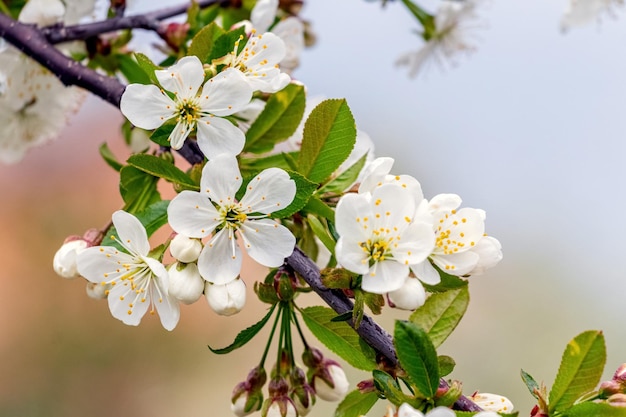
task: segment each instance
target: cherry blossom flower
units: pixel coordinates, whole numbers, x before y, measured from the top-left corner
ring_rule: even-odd
[[[191,132],[197,128],[197,139],[199,147],[209,159],[223,153],[235,155],[241,152],[245,143],[245,137],[242,131],[230,122],[222,117],[231,115],[241,110],[250,102],[252,91],[241,72],[235,69],[227,69],[204,83],[205,74],[202,64],[196,56],[186,56],[169,68],[155,71],[156,76],[163,89],[153,85],[129,84],[122,96],[120,106],[122,112],[134,125],[143,129],[156,129],[169,120],[176,120],[176,125],[168,139],[172,148],[180,149]],[[173,93],[174,99],[166,93]]]
[[[251,23],[255,30],[261,33],[269,31],[279,36],[284,41],[286,52],[284,58],[279,62],[283,71],[291,71],[298,66],[300,55],[304,48],[304,24],[300,19],[294,16],[289,16],[280,20],[274,24],[276,18],[279,5],[279,0],[258,0],[251,12]]]
[[[281,38],[270,32],[257,35],[253,33],[248,39],[242,50],[238,53],[240,43],[243,39],[243,35],[236,43],[233,52],[231,52],[228,61],[228,65],[241,71],[252,90],[257,90],[266,93],[274,93],[284,88],[291,80],[288,74],[280,71],[278,63],[285,57],[286,51],[285,45]]]
[[[85,249],[79,254],[77,262],[79,273],[89,281],[103,286],[111,285],[107,295],[109,307],[113,316],[128,325],[138,325],[142,317],[150,309],[151,314],[158,312],[163,327],[168,330],[172,330],[178,322],[180,314],[178,302],[168,293],[168,274],[161,262],[149,256],[150,246],[145,229],[136,217],[122,210],[114,212],[112,218],[118,236],[112,236],[126,252],[123,252],[112,246],[96,246]]]
[[[474,272],[481,273],[487,268],[491,267],[498,263],[502,258],[500,243],[493,237],[481,243],[485,237],[485,211],[472,208],[459,208],[462,199],[456,194],[440,194],[431,199],[427,206],[429,212],[434,218],[434,228],[436,239],[435,248],[429,258],[435,265],[448,274],[459,276],[467,275]],[[412,270],[420,280],[430,283],[439,280],[439,274],[428,260],[417,265],[412,265]]]
[[[486,411],[501,413],[512,413],[514,409],[513,403],[507,398],[503,396],[496,394],[486,393],[482,393],[476,392],[470,397],[472,401],[476,403],[481,408]]]
[[[76,87],[66,87],[54,75],[34,61],[21,53],[13,47],[9,47],[0,53],[0,71],[2,75],[4,88],[0,97],[0,162],[8,164],[15,163],[21,160],[30,148],[42,145],[56,138],[67,123],[70,114],[74,113],[82,103],[84,96],[83,91]]]
[[[410,265],[422,263],[433,250],[435,239],[431,224],[423,222],[414,222],[415,208],[415,199],[412,193],[398,184],[390,183],[375,188],[371,193],[347,194],[342,197],[337,205],[335,217],[337,231],[340,237],[337,242],[336,249],[337,261],[348,270],[362,275],[362,289],[369,292],[382,294],[400,289],[409,275]]]
[[[624,2],[623,0],[570,0],[561,21],[561,27],[563,31],[571,28],[583,26],[591,23],[595,21],[599,21],[602,15],[613,15],[617,7],[623,6]]]
[[[270,267],[279,267],[292,252],[295,244],[295,238],[287,228],[276,221],[268,218],[270,214],[288,206],[292,201],[296,192],[296,184],[283,169],[269,168],[260,173],[247,184],[245,195],[238,202],[235,196],[243,182],[236,159],[227,155],[221,155],[209,161],[202,170],[200,192],[184,191],[174,198],[168,208],[169,223],[176,232],[192,238],[204,238],[211,236],[201,253],[198,260],[199,273],[208,281],[214,284],[227,284],[239,275],[242,260],[241,251],[236,239],[236,231],[243,242],[243,246],[249,255],[260,264]]]
[[[443,66],[448,62],[454,64],[455,56],[463,52],[471,52],[475,48],[467,41],[477,27],[475,9],[477,5],[477,0],[456,1],[452,0],[443,0],[434,18],[434,29],[423,34],[425,43],[421,49],[404,54],[397,59],[396,65],[409,67],[409,75],[412,79],[431,62]]]

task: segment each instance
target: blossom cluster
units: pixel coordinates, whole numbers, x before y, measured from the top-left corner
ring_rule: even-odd
[[[378,158],[366,167],[366,171],[357,193],[347,194],[342,197],[336,207],[336,220],[339,237],[336,248],[336,256],[339,263],[347,269],[362,276],[361,288],[369,293],[388,294],[390,303],[399,308],[413,310],[425,302],[425,292],[421,282],[434,286],[440,282],[439,270],[460,277],[479,274],[496,265],[502,258],[501,246],[498,240],[485,234],[485,211],[478,209],[460,207],[462,198],[453,194],[440,194],[430,200],[424,199],[420,183],[410,175],[390,175],[393,158]]]

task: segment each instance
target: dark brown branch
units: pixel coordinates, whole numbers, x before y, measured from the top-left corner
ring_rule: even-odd
[[[140,28],[157,32],[161,25],[160,21],[175,16],[185,13],[191,5],[191,3],[186,4],[169,7],[145,14],[129,16],[122,16],[113,18],[103,21],[86,24],[70,26],[57,25],[46,27],[41,29],[43,36],[52,44],[77,40],[84,40],[90,37],[119,30]],[[216,4],[225,5],[229,4],[230,0],[198,0],[198,5],[203,8]]]
[[[316,264],[309,258],[297,247],[290,257],[286,259],[287,263],[297,272],[300,274],[318,296],[336,312],[340,315],[353,310],[353,304],[343,292],[338,290],[333,290],[325,288],[321,282],[320,271]],[[391,364],[398,366],[398,361],[391,335],[383,329],[367,315],[364,316],[359,328],[355,330],[364,341],[387,359]],[[465,396],[461,396],[455,404],[456,409],[467,411],[481,411],[481,408]],[[440,382],[440,387],[448,387],[448,383],[443,378]],[[348,322],[352,325],[352,321]]]

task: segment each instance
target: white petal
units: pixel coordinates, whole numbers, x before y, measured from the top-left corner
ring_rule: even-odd
[[[131,214],[121,210],[118,210],[112,214],[112,220],[117,232],[117,241],[124,247],[129,250],[132,254],[141,255],[147,255],[150,250],[150,246],[145,228],[137,218]]]
[[[246,299],[246,286],[242,279],[236,279],[228,283],[220,285],[214,284],[207,282],[205,286],[205,292],[206,298],[210,306],[217,314],[225,316],[230,316],[237,313],[243,309]]]
[[[200,273],[205,280],[215,284],[225,284],[236,278],[240,273],[242,262],[242,254],[236,241],[234,235],[229,236],[227,230],[223,229],[214,236],[204,248],[197,262]]]
[[[29,24],[35,24],[41,27],[55,24],[61,22],[65,13],[65,5],[59,0],[28,0],[20,12],[18,19],[21,22]]]
[[[410,277],[408,277],[403,285],[400,289],[388,293],[388,297],[391,303],[393,303],[395,308],[412,311],[420,307],[425,303],[426,297],[425,289],[418,279]]]
[[[260,173],[248,183],[245,195],[240,202],[242,207],[248,212],[258,212],[268,214],[282,209],[286,207],[292,202],[296,192],[296,185],[287,172],[278,168],[269,168]]]
[[[432,198],[429,203],[430,209],[433,211],[449,211],[457,209],[460,205],[462,201],[458,195],[454,194],[439,194]]]
[[[428,259],[418,264],[410,265],[411,269],[418,279],[424,283],[431,285],[435,285],[442,281],[438,271],[433,267]]]
[[[252,91],[241,71],[233,68],[229,68],[210,79],[205,83],[199,98],[199,102],[202,112],[206,114],[212,114],[216,116],[225,116],[230,115],[244,109],[249,103],[252,97]]]
[[[479,240],[472,250],[473,252],[478,254],[480,258],[478,263],[474,269],[469,273],[472,275],[479,275],[485,272],[484,271],[493,267],[501,261],[503,257],[501,244],[498,240],[490,236],[486,236]]]
[[[389,157],[378,157],[364,168],[363,179],[359,188],[359,193],[372,192],[377,187],[383,184],[387,174],[389,173],[394,163],[394,159]]]
[[[371,233],[371,228],[370,223],[373,217],[369,196],[361,194],[347,194],[342,197],[337,205],[335,215],[335,220],[337,232],[340,236],[347,236],[358,241],[366,241]]]
[[[197,141],[198,145],[207,158],[210,160],[220,155],[225,154],[231,156],[235,156],[242,152],[245,142],[245,134],[228,120],[219,117],[205,116],[199,119],[197,123]]]
[[[234,198],[243,181],[238,165],[237,160],[234,156],[226,155],[220,155],[208,161],[203,169],[201,179],[201,192],[206,194],[212,201],[220,206],[230,205],[234,203]]]
[[[363,251],[358,241],[348,238],[340,237],[335,247],[335,255],[339,264],[350,271],[359,274],[365,274],[369,271],[368,258],[368,254]]]
[[[126,118],[134,125],[143,129],[154,129],[160,126],[166,121],[174,116],[176,104],[155,85],[130,84],[126,88],[121,98],[120,109]]]
[[[210,235],[221,222],[219,214],[208,198],[206,194],[185,190],[175,197],[170,203],[168,207],[168,221],[173,230],[188,237],[197,238],[203,238]]]
[[[256,30],[260,32],[265,32],[274,22],[279,2],[278,0],[258,0],[252,10],[250,18],[253,25]]]
[[[248,254],[257,262],[262,265],[270,267],[277,267],[283,264],[285,258],[292,254],[295,244],[295,238],[289,229],[273,220],[267,219],[260,219],[262,220],[246,221],[239,230]]]
[[[382,294],[393,291],[401,288],[409,274],[409,267],[392,260],[385,260],[387,261],[378,262],[370,268],[370,272],[363,274],[361,287],[365,291],[378,294]]]
[[[424,417],[423,413],[415,409],[407,403],[403,403],[398,409],[398,413],[397,416],[400,417]]]
[[[152,296],[152,302],[156,308],[162,325],[166,330],[170,331],[175,328],[180,318],[180,308],[177,300],[173,297],[169,295],[167,288],[160,280],[155,280],[151,286]]]
[[[462,276],[471,272],[477,265],[480,259],[479,255],[471,251],[467,251],[448,255],[433,255],[431,258],[436,265],[446,273],[458,276]]]
[[[426,417],[455,417],[456,415],[454,411],[453,411],[449,408],[441,406],[440,406],[430,411],[426,414]],[[481,414],[482,413],[478,413],[475,417],[479,414]]]
[[[123,322],[124,324],[137,326],[148,309],[150,302],[149,294],[144,298],[139,298],[127,280],[112,287],[107,298],[109,307],[112,315]],[[144,297],[145,293],[141,295]]]
[[[170,134],[168,140],[172,149],[178,150],[183,146],[185,141],[189,135],[193,130],[196,124],[195,122],[189,123],[184,120],[179,120]]]
[[[415,200],[413,195],[407,190],[396,184],[385,184],[374,189],[371,200],[373,214],[372,227],[376,230],[383,228],[390,231],[395,231],[400,233],[409,226],[415,211]]]
[[[137,258],[122,252],[111,246],[98,246],[84,249],[77,257],[77,267],[79,274],[91,282],[104,285],[106,283],[115,280],[128,273],[128,270],[121,265],[137,265]]]
[[[423,262],[433,251],[435,243],[435,235],[432,228],[432,225],[424,223],[413,223],[402,233],[400,241],[392,248],[392,252],[394,259],[401,263],[412,264],[417,264]]]
[[[171,92],[174,92],[179,100],[186,98],[194,97],[202,84],[204,80],[204,72],[202,64],[196,56],[186,56],[181,59],[175,64],[167,69],[155,71],[156,77],[163,88]]]

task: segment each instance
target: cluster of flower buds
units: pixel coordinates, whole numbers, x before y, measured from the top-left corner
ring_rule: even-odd
[[[599,389],[599,397],[606,400],[611,405],[622,407],[626,407],[626,364],[621,364],[614,374],[612,379],[601,383]]]

